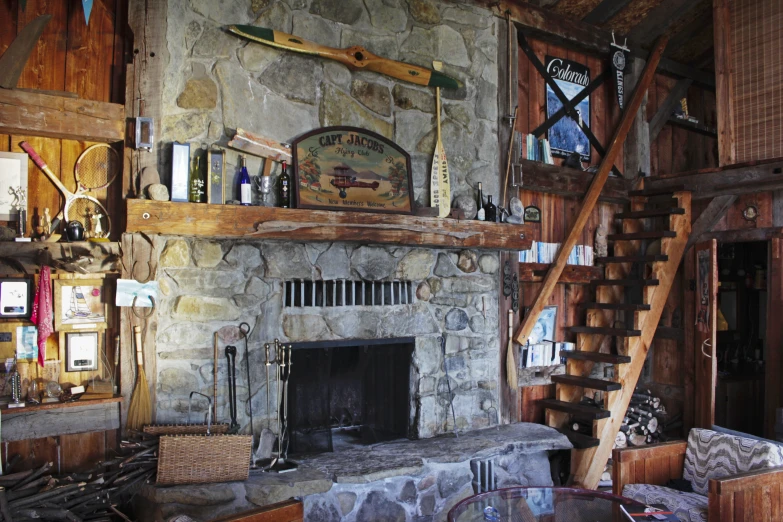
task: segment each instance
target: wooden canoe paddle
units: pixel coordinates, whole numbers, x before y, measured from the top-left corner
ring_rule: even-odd
[[[513,338],[514,330],[513,326],[514,320],[514,314],[513,310],[509,310],[508,317],[508,340],[507,351],[506,366],[507,382],[510,388],[514,391],[518,386],[518,371],[514,355],[514,342]]]
[[[459,81],[439,72],[414,65],[377,56],[359,46],[341,49],[321,45],[290,34],[261,27],[246,25],[231,25],[227,29],[234,34],[253,41],[274,47],[287,50],[334,60],[339,62],[354,70],[361,69],[372,71],[419,85],[457,89],[462,85]]]
[[[450,212],[451,202],[450,177],[445,150],[442,143],[441,126],[441,108],[440,87],[436,87],[437,142],[433,158],[431,173],[431,206],[439,208],[439,217],[444,218],[448,216]],[[440,71],[442,67],[442,62],[438,61],[433,61],[433,70]]]

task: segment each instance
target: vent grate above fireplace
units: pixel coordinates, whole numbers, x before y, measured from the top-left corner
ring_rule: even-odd
[[[283,282],[283,301],[284,307],[315,307],[320,308],[354,306],[382,306],[409,305],[415,302],[415,287],[413,281],[383,281],[347,280],[336,280],[319,281],[305,280],[291,280]]]

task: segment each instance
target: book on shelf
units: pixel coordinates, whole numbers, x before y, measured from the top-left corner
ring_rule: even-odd
[[[550,264],[554,262],[561,243],[548,243],[533,241],[530,249],[519,252],[518,258],[520,263],[535,263]],[[593,266],[593,250],[591,246],[587,245],[575,245],[570,253],[567,262],[568,265],[588,266]]]

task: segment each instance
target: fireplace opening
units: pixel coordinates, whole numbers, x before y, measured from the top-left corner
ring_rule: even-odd
[[[295,454],[339,451],[347,447],[404,438],[409,435],[409,424],[411,359],[415,340],[411,337],[398,339],[299,343],[293,345],[292,368],[289,390],[290,453]]]

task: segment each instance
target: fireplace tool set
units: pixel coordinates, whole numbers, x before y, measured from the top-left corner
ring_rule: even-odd
[[[257,451],[254,457],[254,464],[264,471],[282,473],[295,470],[298,466],[295,462],[287,460],[290,435],[288,419],[288,408],[289,384],[292,368],[292,346],[281,344],[278,338],[272,345],[265,343],[267,426],[262,432]],[[270,367],[274,362],[276,366],[275,382],[276,414],[277,450],[276,456],[272,456],[275,440],[275,436],[271,429],[270,400]],[[270,358],[272,352],[275,359]]]

